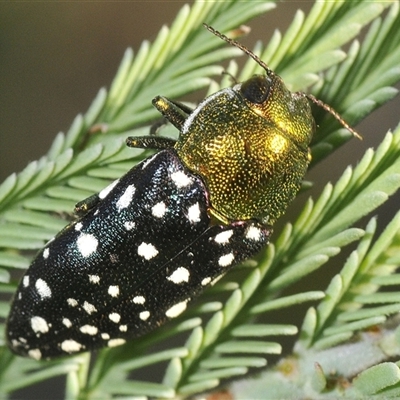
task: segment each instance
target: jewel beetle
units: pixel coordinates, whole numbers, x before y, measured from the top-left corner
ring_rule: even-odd
[[[67,226],[39,252],[19,284],[7,322],[7,344],[14,353],[39,360],[123,344],[127,340],[143,335],[184,311],[188,303],[212,282],[241,261],[256,254],[268,243],[274,223],[297,193],[310,161],[309,145],[315,130],[315,123],[311,111],[310,102],[316,103],[335,116],[345,127],[353,131],[331,108],[313,97],[300,92],[291,93],[277,74],[248,49],[206,25],[207,29],[225,41],[241,49],[263,67],[266,72],[207,97],[194,109],[159,95],[152,103],[180,132],[178,141],[156,136],[128,138],[127,143],[130,147],[152,148],[158,151],[97,194],[77,204],[76,209],[79,218]]]

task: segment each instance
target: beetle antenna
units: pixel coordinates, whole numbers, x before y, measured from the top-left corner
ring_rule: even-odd
[[[233,46],[238,48],[255,61],[263,68],[264,68],[267,74],[270,75],[275,75],[275,73],[255,54],[250,50],[240,43],[228,37],[205,23],[202,24],[205,28],[216,36]]]
[[[313,103],[323,109],[330,114],[345,128],[357,138],[360,140],[363,140],[362,136],[343,119],[338,112],[337,112],[330,106],[322,101],[318,99],[314,96],[310,94],[305,94],[305,97]]]

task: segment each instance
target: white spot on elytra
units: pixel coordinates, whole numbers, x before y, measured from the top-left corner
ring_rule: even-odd
[[[126,341],[125,339],[119,338],[115,338],[117,339],[112,339],[108,341],[107,345],[109,346],[107,347],[114,347],[119,346],[125,343]]]
[[[134,185],[129,185],[125,190],[125,191],[118,200],[116,204],[117,210],[120,211],[125,208],[129,206],[133,198],[135,191],[136,190]]]
[[[90,283],[97,284],[100,282],[100,277],[97,275],[88,275],[89,281]]]
[[[21,337],[19,337],[18,340],[22,343],[26,344],[27,342],[27,340],[25,338]]]
[[[52,294],[51,290],[45,281],[39,278],[36,282],[35,285],[35,287],[42,300],[46,298],[50,298]]]
[[[167,208],[164,202],[159,202],[152,207],[152,215],[157,218],[161,218],[165,215]]]
[[[146,321],[150,316],[150,312],[148,311],[144,311],[139,313],[139,318],[144,321]]]
[[[144,304],[145,302],[145,298],[142,296],[135,296],[132,301],[134,302],[132,303],[139,304]]]
[[[42,352],[38,349],[32,349],[28,351],[28,356],[36,360],[40,360],[42,357]]]
[[[71,353],[80,351],[83,347],[83,345],[79,343],[74,340],[65,340],[60,344],[61,348],[64,352]]]
[[[205,278],[201,281],[201,285],[204,286],[208,285],[211,281],[211,277],[207,277]]]
[[[229,253],[225,255],[224,255],[219,258],[218,263],[221,267],[226,267],[230,265],[234,260],[234,256],[233,253]]]
[[[37,316],[35,316],[31,318],[31,326],[32,330],[36,333],[47,333],[49,330],[49,326],[45,319],[42,319],[44,318]]]
[[[165,312],[165,315],[169,318],[174,318],[178,316],[184,311],[186,310],[188,300],[186,300],[176,304],[170,308]]]
[[[192,181],[193,180],[182,171],[178,171],[171,174],[171,178],[174,182],[177,187],[180,188],[188,186]]]
[[[98,195],[100,199],[103,199],[109,194],[119,181],[119,179],[116,180],[107,186],[107,187],[100,191]]]
[[[103,340],[107,340],[110,339],[110,335],[107,333],[101,333],[101,337]]]
[[[189,281],[190,273],[186,268],[182,267],[178,267],[169,277],[167,277],[168,280],[176,284],[179,284],[183,282],[187,282]]]
[[[28,351],[28,353],[29,357],[30,357],[36,360],[40,360],[42,356],[41,351],[38,349],[32,349]]]
[[[127,325],[121,325],[120,324],[119,329],[121,332],[126,332],[127,330]]]
[[[158,255],[158,250],[151,244],[150,244],[143,242],[138,247],[138,253],[139,255],[147,260],[149,260],[153,258]]]
[[[24,287],[28,287],[29,285],[29,275],[25,275],[23,279],[23,285]]]
[[[233,230],[227,230],[216,235],[214,239],[216,243],[222,244],[226,244],[229,243],[229,239],[231,238],[233,234]]]
[[[128,221],[124,223],[124,226],[127,231],[128,231],[132,230],[135,226],[135,222],[132,221]]]
[[[120,323],[119,322],[121,318],[120,314],[116,313],[111,313],[109,314],[109,318],[112,322],[116,323]]]
[[[82,229],[83,225],[81,222],[77,222],[79,223],[76,223],[74,229],[75,227],[75,231],[80,231]]]
[[[94,326],[90,325],[85,325],[79,328],[82,333],[87,334],[93,336],[97,334],[98,330],[98,328]]]
[[[49,257],[49,249],[47,248],[46,247],[43,251],[43,258],[46,259]]]
[[[259,241],[261,237],[261,230],[258,228],[254,226],[251,226],[247,229],[246,234],[246,238],[249,239],[256,241]]]
[[[86,301],[85,301],[82,307],[83,307],[83,308],[88,314],[92,314],[92,313],[97,311],[97,310],[94,305],[91,304]]]
[[[68,329],[69,328],[72,326],[72,322],[67,318],[63,318],[62,322],[64,326],[65,325]]]
[[[89,234],[82,234],[78,237],[77,242],[77,246],[79,251],[83,257],[87,257],[94,253],[97,249],[98,243],[98,241],[93,235]]]
[[[110,285],[108,289],[108,294],[113,297],[118,297],[119,293],[120,293],[119,286],[117,285]]]
[[[68,305],[72,307],[76,307],[78,304],[77,300],[76,300],[72,298],[68,298],[67,301]]]
[[[199,203],[197,203],[189,207],[188,212],[188,218],[191,223],[195,223],[200,222],[200,212]]]

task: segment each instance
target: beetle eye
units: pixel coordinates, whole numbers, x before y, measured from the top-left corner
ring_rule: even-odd
[[[267,76],[255,76],[242,83],[241,88],[241,92],[246,99],[252,103],[261,104],[267,100],[270,91],[271,85],[271,79]]]

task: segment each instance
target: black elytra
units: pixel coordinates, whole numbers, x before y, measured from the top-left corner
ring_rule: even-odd
[[[206,189],[202,181],[185,168],[173,149],[161,151],[135,167],[124,176],[99,193],[99,201],[80,220],[69,225],[40,251],[20,283],[7,324],[7,342],[13,352],[36,359],[48,359],[68,354],[97,349],[106,346],[112,347],[151,331],[167,320],[175,317],[185,310],[188,302],[206,286],[232,266],[258,252],[268,241],[270,230],[254,221],[244,221],[223,225],[212,224],[208,211],[209,206]]]

